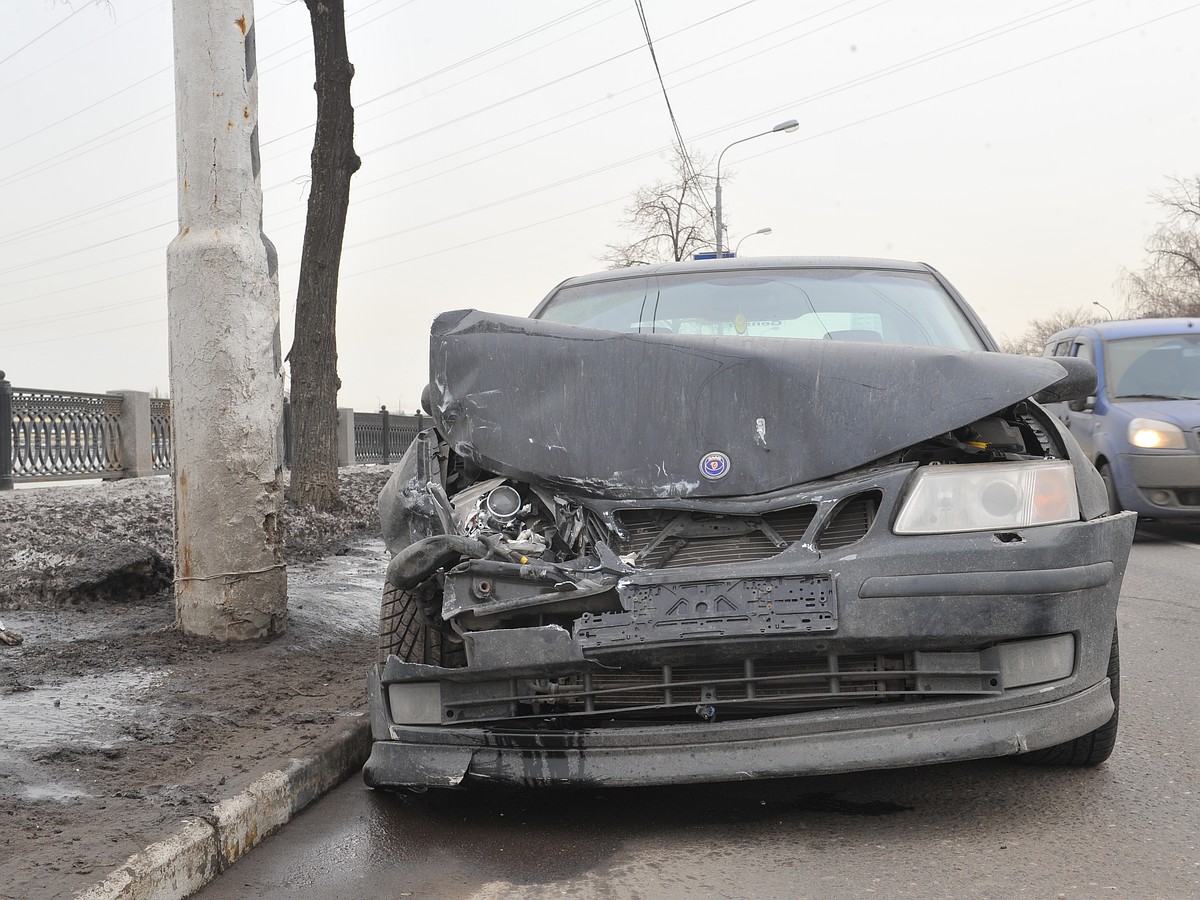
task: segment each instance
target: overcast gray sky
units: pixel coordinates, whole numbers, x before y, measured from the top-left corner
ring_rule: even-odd
[[[1032,316],[1098,302],[1118,311],[1120,270],[1142,265],[1144,241],[1161,217],[1148,195],[1200,170],[1199,4],[1175,0],[1031,0],[1017,4],[952,0],[643,0],[678,126],[693,150],[714,157],[725,145],[795,117],[801,129],[740,144],[724,157],[724,203],[732,241],[768,225],[774,232],[745,242],[742,254],[882,256],[931,262],[965,294],[997,336],[1018,334]],[[468,307],[524,315],[562,278],[601,269],[605,244],[620,240],[622,211],[635,187],[668,174],[672,128],[632,0],[346,0],[361,169],[354,179],[339,304],[340,406],[412,410],[427,379],[428,325],[439,310]],[[168,392],[165,251],[176,230],[171,0],[110,0],[111,11],[86,1],[4,0],[0,15],[0,368],[16,386],[96,392],[122,388]],[[280,251],[284,352],[290,346],[315,101],[309,22],[301,1],[256,3],[266,230]]]

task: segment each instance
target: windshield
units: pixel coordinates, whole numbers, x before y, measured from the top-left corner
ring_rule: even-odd
[[[929,273],[855,269],[781,269],[777,270],[703,271],[618,279],[567,286],[554,293],[538,316],[544,320],[629,333],[671,333],[843,340],[938,346],[972,350],[988,349],[964,312]]]
[[[1114,399],[1200,399],[1200,335],[1157,335],[1106,341],[1107,392]]]

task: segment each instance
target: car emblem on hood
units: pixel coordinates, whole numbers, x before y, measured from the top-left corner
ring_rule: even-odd
[[[709,480],[715,480],[723,478],[729,472],[731,464],[728,456],[721,452],[714,451],[707,454],[702,458],[699,467],[702,475]]]

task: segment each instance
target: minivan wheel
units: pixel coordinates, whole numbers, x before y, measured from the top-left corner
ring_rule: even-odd
[[[1109,514],[1114,515],[1122,511],[1123,507],[1117,494],[1115,483],[1110,466],[1106,463],[1099,467],[1099,473],[1104,484],[1108,498]]]
[[[1097,729],[1076,739],[1054,746],[1026,753],[1016,757],[1021,762],[1037,765],[1094,766],[1107,760],[1114,749],[1119,720],[1120,678],[1119,647],[1117,632],[1114,628],[1107,673],[1114,710],[1111,718]]]

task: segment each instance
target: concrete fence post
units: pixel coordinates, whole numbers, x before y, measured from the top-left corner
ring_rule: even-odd
[[[118,450],[125,478],[145,477],[154,474],[152,446],[152,430],[149,393],[136,391],[109,391],[108,394],[123,397],[119,422],[120,436]]]
[[[337,408],[338,421],[336,441],[337,441],[338,466],[350,466],[356,464],[355,424],[354,420],[355,416],[353,408]]]
[[[390,454],[390,417],[386,406],[381,406],[379,411],[381,418],[381,451],[382,461],[385,465],[391,463]]]
[[[12,457],[13,449],[12,387],[5,377],[5,373],[0,370],[0,490],[10,490],[14,489],[13,461]]]

